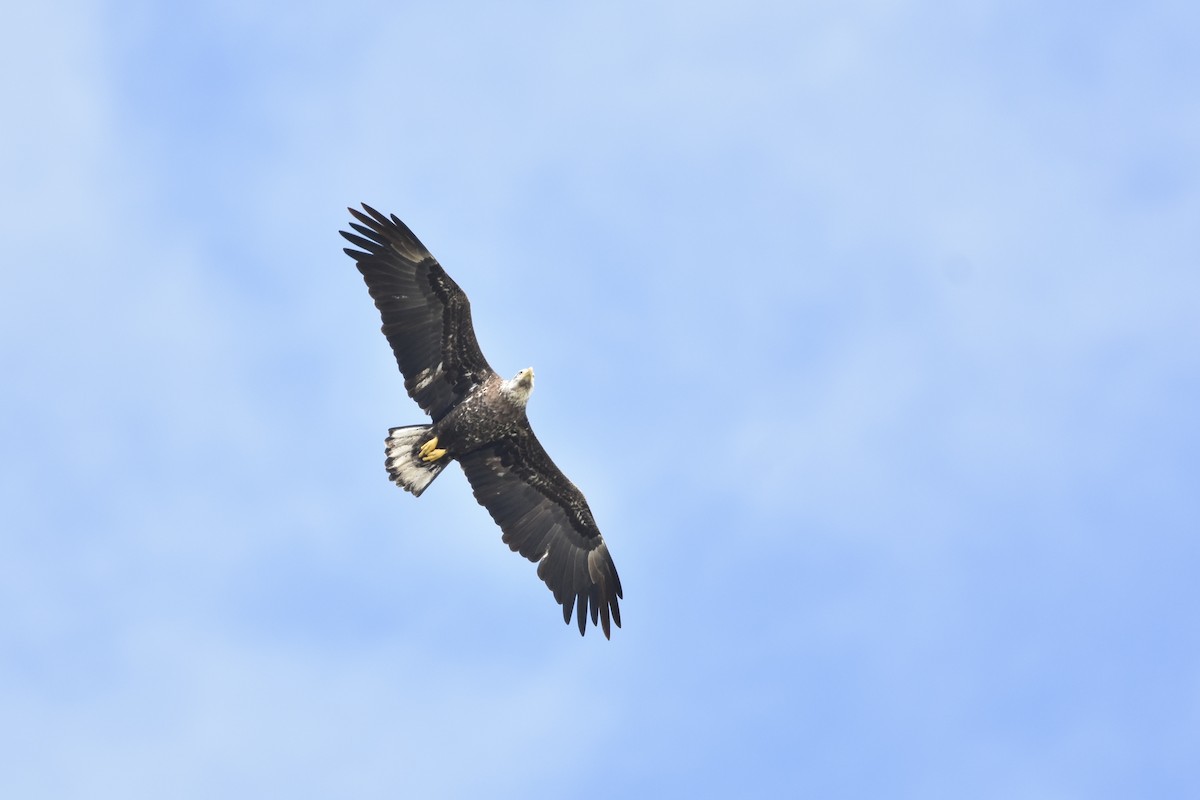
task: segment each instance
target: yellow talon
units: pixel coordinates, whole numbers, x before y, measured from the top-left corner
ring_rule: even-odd
[[[420,446],[419,455],[424,462],[433,462],[445,456],[446,450],[437,448],[438,441],[438,437],[434,437]]]

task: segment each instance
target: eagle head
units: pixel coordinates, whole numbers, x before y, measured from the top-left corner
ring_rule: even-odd
[[[503,384],[504,391],[512,397],[522,406],[526,404],[533,389],[534,381],[534,373],[532,367],[521,370],[515,377]]]

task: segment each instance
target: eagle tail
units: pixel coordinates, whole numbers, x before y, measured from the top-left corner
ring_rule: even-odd
[[[419,497],[451,460],[445,457],[433,462],[422,461],[417,457],[415,449],[426,437],[432,425],[417,425],[390,429],[385,448],[386,456],[385,465],[391,480],[399,486]]]

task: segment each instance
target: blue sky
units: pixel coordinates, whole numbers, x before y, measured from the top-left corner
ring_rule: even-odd
[[[1195,797],[1200,791],[1200,634],[1196,625],[1200,451],[1200,69],[1193,4],[865,3],[484,4],[45,3],[13,8],[0,36],[0,232],[6,253],[0,304],[0,501],[4,510],[0,583],[0,794],[7,797],[389,797],[730,796],[1056,798]],[[471,296],[483,351],[501,373],[537,368],[530,418],[547,449],[588,496],[625,584],[624,627],[610,641],[566,627],[531,565],[511,554],[455,469],[417,501],[389,485],[381,465],[386,428],[421,420],[404,391],[369,298],[336,233],[360,200],[403,217]]]

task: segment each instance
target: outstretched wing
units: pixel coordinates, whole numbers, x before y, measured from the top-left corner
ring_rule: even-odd
[[[341,235],[361,250],[344,249],[357,263],[383,320],[382,330],[390,344],[410,395],[436,422],[474,387],[493,374],[481,351],[474,333],[467,296],[409,229],[394,214],[389,218],[363,203],[364,213],[352,208],[348,211],[358,222],[349,224],[359,235],[342,231]]]
[[[510,548],[538,564],[537,575],[545,582],[563,608],[564,621],[569,623],[574,609],[581,636],[585,630],[589,607],[592,625],[600,624],[607,639],[610,635],[610,619],[621,627],[618,599],[624,597],[617,571],[582,493],[556,467],[527,425],[516,435],[459,459],[479,503],[486,507],[503,532],[503,539]]]

